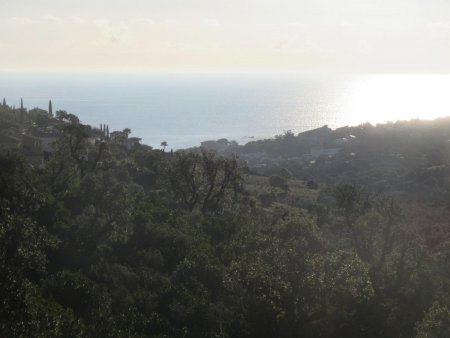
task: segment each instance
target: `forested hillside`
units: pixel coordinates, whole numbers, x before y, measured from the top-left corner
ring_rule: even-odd
[[[232,156],[223,157],[205,150],[168,152],[153,149],[137,142],[130,146],[127,140],[129,131],[125,130],[113,137],[103,130],[82,124],[74,115],[61,111],[54,117],[1,106],[1,132],[9,140],[0,157],[0,299],[0,337],[448,337],[450,333],[450,250],[449,211],[444,204],[434,205],[432,199],[412,201],[403,195],[394,195],[339,180],[327,182],[298,178],[288,173],[257,175],[246,168],[245,163]],[[10,141],[28,133],[40,123],[43,127],[52,124],[56,137],[42,163],[36,165],[22,141]]]

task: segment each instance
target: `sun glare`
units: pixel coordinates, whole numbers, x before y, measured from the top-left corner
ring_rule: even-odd
[[[338,99],[338,104],[342,112],[343,124],[356,124],[364,122],[377,123],[400,120],[407,120],[416,118],[423,119],[432,119],[437,117],[450,115],[450,96],[448,92],[450,85],[450,75],[396,75],[370,75],[357,78],[351,82]]]

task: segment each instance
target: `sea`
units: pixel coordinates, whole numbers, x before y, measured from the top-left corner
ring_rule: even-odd
[[[0,74],[0,100],[4,97],[8,105],[19,107],[21,97],[27,109],[38,107],[47,109],[48,101],[52,99],[53,111],[65,110],[78,116],[83,123],[98,127],[102,124],[107,124],[110,131],[130,128],[133,136],[141,138],[143,143],[159,149],[161,141],[166,141],[170,150],[199,146],[202,141],[224,138],[243,144],[253,140],[268,138],[290,131],[297,133],[326,125],[332,128],[369,122],[373,124],[413,119],[432,119],[450,115],[450,74],[328,74],[288,72],[218,73],[103,73],[97,72],[45,73],[5,72]]]

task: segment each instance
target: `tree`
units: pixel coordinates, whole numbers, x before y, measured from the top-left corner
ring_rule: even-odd
[[[165,149],[168,145],[167,141],[162,141],[164,142],[161,142],[160,146],[163,147],[163,152],[165,152]]]
[[[13,156],[0,157],[0,212],[0,244],[2,251],[0,258],[0,296],[2,303],[0,310],[0,337],[33,336],[36,322],[32,312],[33,302],[37,292],[32,280],[40,273],[44,272],[47,259],[44,251],[55,244],[45,228],[41,223],[40,211],[47,205],[47,197],[42,186],[39,186],[35,171],[23,160]]]
[[[350,184],[340,184],[334,189],[333,194],[336,200],[338,209],[344,217],[344,226],[348,228],[351,234],[353,245],[360,256],[362,251],[359,235],[360,236],[356,223],[357,219],[364,213],[364,201],[362,191],[358,188]]]
[[[48,107],[49,111],[48,110],[50,117],[53,117],[52,105],[52,101],[50,99],[49,102],[49,109]]]
[[[105,142],[99,142],[94,145],[89,142],[89,138],[93,131],[90,126],[81,124],[78,120],[73,118],[71,115],[64,112],[58,111],[57,116],[68,122],[63,124],[58,127],[61,131],[61,135],[54,145],[55,151],[47,168],[49,172],[49,182],[52,187],[58,182],[63,186],[69,185],[74,178],[83,178],[86,174],[97,170],[99,162],[103,161],[107,145]]]
[[[168,174],[168,178],[171,189],[176,199],[178,199],[184,207],[191,211],[198,207],[204,214],[208,211],[217,212],[224,208],[227,203],[232,204],[236,196],[242,189],[241,183],[242,179],[240,170],[237,162],[235,158],[216,157],[215,154],[202,150],[200,154],[189,152],[177,152],[169,165]]]
[[[102,138],[106,137],[106,125],[104,124],[100,124],[100,126],[101,134]]]
[[[417,333],[416,338],[441,338],[448,337],[450,333],[450,310],[445,306],[441,306],[439,303],[435,302],[430,308],[423,318],[421,322],[416,325],[416,329]]]
[[[7,107],[6,106],[6,100],[7,99],[3,98],[3,106]]]
[[[59,110],[57,111],[56,112],[56,118],[61,121],[69,122],[73,124],[79,124],[80,121],[76,115],[68,113],[64,110]]]
[[[22,112],[24,109],[23,103],[23,99],[21,97],[21,107],[20,108]]]

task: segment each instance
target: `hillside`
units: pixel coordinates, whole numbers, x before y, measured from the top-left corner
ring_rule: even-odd
[[[129,139],[129,130],[110,132],[106,125],[96,128],[81,124],[77,117],[66,112],[30,111],[3,106],[0,110],[1,153],[0,160],[0,239],[2,250],[0,262],[0,295],[4,305],[0,309],[0,336],[9,337],[411,337],[446,337],[450,328],[450,239],[447,191],[448,169],[446,146],[450,129],[450,120],[400,122],[378,126],[359,126],[294,135],[287,133],[272,140],[257,141],[241,146],[222,140],[222,148],[212,152],[202,149],[167,152],[140,144],[139,139]],[[264,158],[253,155],[264,152]]]

